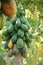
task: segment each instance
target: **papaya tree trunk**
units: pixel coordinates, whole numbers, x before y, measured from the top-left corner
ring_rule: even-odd
[[[21,52],[19,52],[18,55],[15,56],[15,61],[14,65],[22,65],[21,56]]]
[[[7,60],[6,65],[11,65],[10,59],[7,55]]]
[[[11,60],[9,56],[8,57],[8,52],[9,50],[6,51],[7,53],[6,65],[11,65]]]

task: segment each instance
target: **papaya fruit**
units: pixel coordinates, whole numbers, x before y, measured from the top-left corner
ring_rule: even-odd
[[[28,20],[25,20],[25,16],[22,15],[22,17],[20,19],[23,24]]]
[[[26,31],[25,36],[26,40],[29,40],[29,35]]]
[[[24,15],[25,17],[25,11],[22,7],[20,10],[19,8],[19,13],[20,15]]]
[[[17,18],[16,22],[16,26],[19,27],[21,26],[21,22],[19,18]]]
[[[18,54],[19,50],[16,45],[15,43],[13,50],[14,50],[14,54]]]
[[[16,14],[17,17],[21,17],[20,16],[19,10]]]
[[[4,37],[5,36],[9,35],[8,29],[5,29],[3,32]]]
[[[11,49],[13,48],[13,44],[12,39],[11,39],[8,44],[8,48]]]
[[[16,21],[17,17],[18,16],[14,16],[11,20],[11,23],[14,25]]]
[[[5,2],[2,0],[2,12],[6,15],[12,18],[16,13],[17,10],[15,1],[13,0],[12,0],[9,2]]]
[[[22,15],[22,17],[20,19],[22,23],[28,26],[29,29],[30,27],[30,25],[26,17]]]
[[[6,41],[4,45],[4,48],[7,49],[8,49],[8,41]]]
[[[25,22],[25,26],[26,24],[29,30],[31,26],[29,22],[27,22],[29,21]]]
[[[17,34],[18,34],[19,37],[23,37],[24,35],[24,31],[23,31],[20,29],[19,29]]]
[[[10,34],[11,36],[12,37],[15,33],[15,31],[14,31]]]
[[[28,29],[27,25],[23,24],[21,24],[21,29],[24,31],[28,31]]]
[[[24,45],[22,49],[21,48],[21,53],[24,58],[28,58],[29,56],[28,49],[26,43],[24,41]]]
[[[3,40],[5,41],[9,41],[10,37],[10,35],[8,36],[3,36]]]
[[[21,38],[18,38],[17,42],[16,45],[17,43],[17,48],[21,48],[20,49],[24,46],[23,41]]]
[[[12,24],[10,24],[10,26],[8,28],[8,32],[11,33],[14,31],[14,28]]]
[[[12,41],[14,44],[17,40],[17,34],[14,34],[12,37]]]
[[[19,31],[18,30],[18,28],[16,24],[15,23],[14,28],[15,32]]]

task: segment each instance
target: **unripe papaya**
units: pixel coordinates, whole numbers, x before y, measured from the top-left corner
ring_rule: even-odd
[[[11,2],[6,2],[2,1],[2,10],[4,14],[12,18],[16,13],[17,9],[16,8],[16,4],[14,0],[9,1]]]
[[[13,48],[13,43],[11,39],[8,44],[8,48],[11,48],[9,49]]]
[[[28,58],[29,56],[28,49],[26,43],[24,41],[24,45],[22,49],[21,50],[22,55],[24,58]]]

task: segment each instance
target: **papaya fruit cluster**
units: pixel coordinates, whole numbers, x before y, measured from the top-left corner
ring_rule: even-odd
[[[18,12],[17,10],[16,16],[15,16],[11,19],[11,23],[8,28],[4,31],[3,32],[4,40],[6,41],[4,47],[5,45],[5,49],[9,49],[9,56],[11,56],[15,55],[19,53],[19,51],[21,51],[21,55],[24,57],[27,57],[28,55],[28,50],[29,44],[32,40],[33,36],[31,32],[29,32],[30,26],[29,22],[28,21],[25,16],[25,10],[23,8],[19,7],[18,8]]]

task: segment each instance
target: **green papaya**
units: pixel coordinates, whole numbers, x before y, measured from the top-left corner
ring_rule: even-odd
[[[25,36],[26,40],[30,39],[29,38],[29,35],[26,31]]]
[[[17,43],[17,48],[21,48],[20,49],[24,46],[23,41],[21,38],[18,38],[17,42],[16,45]]]
[[[19,27],[21,26],[21,22],[19,18],[17,18],[16,22],[16,26]]]
[[[14,25],[16,21],[17,17],[18,16],[14,16],[11,20],[11,23]]]
[[[24,31],[28,31],[28,27],[24,24],[21,24],[21,29]]]
[[[4,48],[7,49],[8,49],[8,41],[6,41],[4,45]]]
[[[18,28],[15,24],[14,26],[14,31],[16,31],[17,33]]]
[[[23,22],[23,25],[26,21],[24,16],[23,15],[20,19],[22,24]]]
[[[12,33],[14,30],[14,28],[12,24],[10,24],[10,26],[8,28],[9,33]]]
[[[10,36],[4,36],[3,39],[4,41],[8,41],[10,38]]]
[[[12,37],[12,41],[14,44],[17,40],[17,34],[14,34]]]
[[[26,43],[24,43],[24,45],[22,49],[21,48],[21,53],[24,58],[28,58],[29,56],[28,49]]]
[[[19,10],[16,14],[17,17],[21,17],[20,16]]]
[[[30,37],[29,39],[25,41],[27,45],[28,49],[29,47],[29,46],[32,41],[32,39]]]
[[[21,15],[25,15],[25,12],[23,8],[22,8],[20,9],[19,10],[19,14]]]
[[[15,31],[14,31],[9,35],[13,36],[15,33]]]
[[[30,25],[28,21],[25,16],[22,16],[20,19],[22,23],[28,26],[29,29],[30,27]]]
[[[19,37],[23,37],[24,36],[24,32],[20,29],[19,29],[17,34],[18,34]]]
[[[15,43],[13,50],[14,50],[14,54],[18,54],[19,50],[16,45]]]
[[[9,35],[8,29],[7,29],[3,31],[3,35],[5,36]]]
[[[27,22],[29,21],[25,22],[25,25],[29,26],[28,27],[29,30],[30,28],[31,27],[29,22]]]

